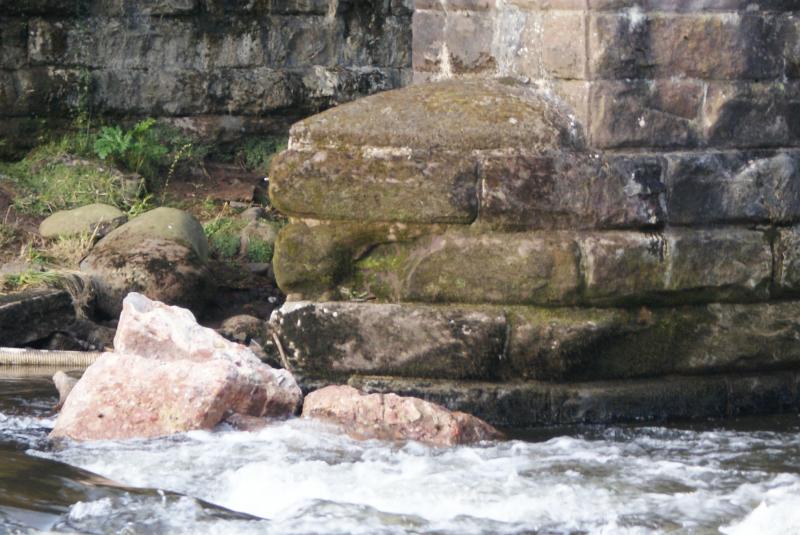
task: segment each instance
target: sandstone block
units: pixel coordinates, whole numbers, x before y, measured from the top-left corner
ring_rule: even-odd
[[[800,155],[792,151],[768,152],[714,152],[699,154],[672,154],[667,157],[669,163],[667,181],[669,204],[669,220],[671,224],[686,225],[752,223],[791,223],[800,218]]]
[[[514,307],[508,311],[510,326],[506,367],[501,369],[501,376],[508,379],[521,378],[558,382],[621,379],[679,374],[692,375],[715,373],[759,372],[796,366],[800,359],[800,352],[795,341],[800,332],[797,316],[800,304],[793,302],[745,304],[712,304],[700,306],[630,310],[626,309],[549,309]]]
[[[748,12],[732,18],[728,13],[697,13],[690,16],[659,13],[643,13],[636,18],[626,11],[621,13],[591,15],[591,68],[595,77],[616,79],[627,78],[658,78],[674,76],[707,79],[775,79],[783,74],[783,19],[770,13]]]
[[[270,320],[270,328],[282,346],[279,350],[271,340],[270,351],[276,355],[282,350],[293,371],[312,377],[358,373],[460,379],[489,379],[493,377],[504,350],[506,323],[503,313],[468,309],[409,305],[334,302],[323,303],[293,302],[274,312]]]
[[[335,220],[392,221],[411,223],[470,223],[477,215],[477,166],[462,154],[442,155],[415,154],[410,150],[367,148],[353,150],[320,149],[313,151],[286,151],[274,158],[270,173],[270,195],[274,206],[286,214],[294,216],[309,216]]]
[[[791,81],[784,83],[746,82],[709,82],[703,106],[703,136],[708,144],[717,147],[783,147],[796,145],[800,136],[800,130],[797,125],[800,118],[800,82]]]
[[[591,86],[590,107],[592,113],[591,137],[593,146],[604,149],[630,147],[681,148],[697,147],[701,140],[700,115],[703,104],[704,87],[702,83],[691,80],[664,79],[650,82],[632,80],[624,81],[597,81]]]
[[[582,148],[584,143],[564,108],[544,93],[512,82],[488,80],[462,80],[419,85],[382,93],[337,107],[297,123],[292,130],[292,147],[299,149],[349,146],[364,147],[395,147],[406,150],[467,151],[515,148],[536,152]]]
[[[795,372],[775,372],[742,376],[713,375],[696,377],[661,377],[651,379],[560,384],[552,384],[532,381],[502,384],[361,376],[351,377],[349,384],[367,393],[397,392],[403,395],[419,397],[445,406],[452,410],[464,410],[499,426],[524,427],[565,424],[658,421],[721,418],[735,414],[765,414],[798,410],[800,400],[796,388],[798,376]],[[754,385],[757,390],[746,393],[742,390]]]
[[[666,215],[666,202],[661,159],[650,157],[606,158],[598,154],[581,154],[563,153],[552,155],[489,153],[482,156],[480,168],[481,182],[480,221],[502,228],[557,229],[637,228],[655,227],[663,223]]]
[[[311,393],[305,399],[302,417],[318,419],[338,424],[351,436],[361,439],[402,440],[415,440],[434,446],[452,446],[502,438],[502,434],[487,423],[466,413],[452,412],[438,405],[419,399],[398,396],[394,394],[363,394],[349,386],[330,386]]]

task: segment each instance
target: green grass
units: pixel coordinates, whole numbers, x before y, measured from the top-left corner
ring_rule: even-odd
[[[237,256],[239,252],[241,239],[240,234],[246,223],[238,218],[225,217],[222,212],[217,217],[204,225],[204,231],[208,239],[212,256],[224,260],[229,260]]]
[[[58,148],[48,144],[36,150],[25,159],[15,164],[7,165],[0,171],[8,177],[18,191],[15,207],[26,214],[45,215],[58,210],[68,209],[92,203],[103,203],[127,209],[126,193],[119,174],[86,160],[74,159],[68,152],[60,152]]]
[[[0,223],[0,250],[5,250],[13,245],[17,238],[18,234],[17,229],[12,225]]]
[[[54,271],[40,271],[31,269],[20,273],[10,274],[5,275],[0,278],[0,290],[8,292],[14,291],[18,291],[33,287],[48,286],[57,286],[61,280],[60,275]]]
[[[246,258],[249,262],[256,263],[269,263],[272,261],[273,251],[272,245],[261,239],[251,238],[248,243]]]
[[[264,137],[253,137],[245,139],[235,150],[234,155],[234,161],[251,171],[268,174],[270,164],[273,157],[280,152],[287,148],[288,139],[283,136],[268,136]]]

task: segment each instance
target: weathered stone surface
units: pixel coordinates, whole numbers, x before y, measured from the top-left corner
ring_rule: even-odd
[[[789,81],[785,83],[753,82],[712,82],[708,84],[703,103],[703,134],[708,144],[717,147],[773,147],[796,146],[800,137],[800,131],[798,127],[800,116],[800,81]]]
[[[60,329],[72,323],[76,317],[76,312],[70,295],[64,290],[38,290],[0,296],[0,347],[22,347],[35,341],[45,338]]]
[[[767,239],[762,232],[734,228],[692,231],[670,230],[663,233],[646,234],[615,232],[588,234],[579,239],[585,280],[585,302],[602,304],[623,303],[631,304],[661,302],[682,303],[736,300],[754,300],[766,298],[772,276],[772,253]]]
[[[775,247],[775,282],[778,293],[795,293],[800,292],[800,229],[797,225],[792,227],[780,229],[778,232]]]
[[[478,80],[461,80],[419,85],[371,96],[327,111],[298,123],[292,129],[292,146],[297,149],[313,146],[321,148],[345,146],[368,147],[395,147],[408,150],[466,151],[517,148],[540,152],[583,147],[583,142],[563,107],[546,93],[510,81]]]
[[[92,204],[69,210],[56,212],[44,220],[39,227],[39,233],[45,238],[55,238],[61,236],[71,236],[83,234],[93,235],[97,238],[101,238],[127,221],[127,215],[115,207],[103,204]]]
[[[502,438],[502,434],[491,426],[477,418],[461,412],[451,412],[441,406],[419,399],[398,396],[394,394],[364,394],[349,386],[330,386],[311,393],[304,400],[303,417],[338,423],[349,435],[359,439],[404,440],[415,440],[435,446],[452,446]]]
[[[630,310],[626,309],[559,309],[513,308],[508,311],[510,329],[506,361],[500,373],[505,379],[522,378],[550,381],[583,381],[648,377],[672,374],[702,374],[724,372],[754,372],[797,367],[800,362],[800,349],[796,341],[800,333],[800,302],[788,302],[753,304],[712,304],[700,306]]]
[[[652,379],[564,384],[555,384],[538,382],[496,383],[464,382],[358,376],[351,377],[349,384],[367,393],[396,392],[402,395],[419,397],[445,406],[452,410],[464,410],[498,426],[523,427],[585,423],[604,424],[619,422],[690,420],[727,417],[733,415],[771,414],[796,411],[800,405],[797,385],[800,378],[796,372],[777,372],[747,376],[714,375],[698,377],[661,377]]]
[[[282,346],[279,350],[272,342],[270,349],[272,353],[283,351],[293,371],[313,377],[358,373],[460,379],[488,379],[494,376],[503,354],[507,326],[503,314],[498,311],[483,311],[451,307],[409,306],[404,305],[330,302],[326,303],[293,302],[274,312],[270,320],[270,328]]]
[[[198,429],[210,429],[222,420],[229,411],[250,416],[284,417],[293,414],[299,407],[302,397],[300,390],[290,373],[285,370],[276,370],[262,363],[245,347],[228,341],[212,330],[199,326],[189,311],[149,300],[142,295],[133,293],[126,298],[114,342],[116,352],[103,354],[85,373],[67,399],[52,431],[51,438],[65,437],[77,440],[117,439],[158,436]]]
[[[462,154],[440,155],[400,148],[396,150],[365,147],[351,150],[322,149],[311,151],[286,151],[274,158],[270,173],[270,196],[275,207],[288,215],[316,217],[334,220],[391,221],[418,223],[469,223],[475,219],[478,208],[477,185],[477,163]]]
[[[682,153],[668,155],[669,169],[667,180],[669,203],[669,220],[671,224],[688,225],[750,223],[790,223],[800,219],[800,156],[794,151],[774,152],[716,152],[696,154]]]
[[[562,229],[643,228],[658,226],[666,219],[665,187],[663,183],[663,164],[659,158],[645,157],[607,158],[598,154],[583,154],[567,153],[551,155],[490,153],[481,157],[481,196],[479,221],[505,228]]]
[[[139,291],[154,299],[186,306],[200,306],[204,300],[204,291],[208,284],[205,264],[208,257],[208,244],[201,225],[189,214],[173,208],[159,208],[141,215],[115,230],[96,244],[89,254],[81,263],[81,270],[92,277],[97,291],[97,308],[103,313],[113,317],[119,314],[123,298],[131,291]]]
[[[299,298],[303,296],[318,297],[327,293],[333,294],[339,283],[347,279],[352,272],[354,262],[376,244],[410,240],[425,234],[440,231],[438,226],[411,225],[380,223],[367,224],[347,223],[329,224],[316,221],[308,221],[289,224],[281,230],[275,245],[273,264],[278,285],[286,292]]]
[[[603,149],[633,147],[653,147],[662,149],[677,148],[692,148],[698,146],[702,138],[700,126],[700,115],[704,100],[704,85],[696,80],[663,79],[651,81],[597,81],[591,86],[590,107],[592,115],[591,130],[591,145]]]
[[[411,242],[403,242],[375,247],[355,264],[355,276],[352,282],[342,282],[340,286],[351,285],[355,292],[393,301],[444,302],[448,303],[559,304],[577,302],[580,290],[579,251],[571,236],[557,233],[479,233],[468,230],[452,229],[446,232],[423,237]]]
[[[393,302],[526,304],[567,306],[577,304],[615,305],[668,304],[766,300],[772,280],[772,253],[768,237],[762,232],[733,227],[705,230],[671,229],[661,232],[495,232],[480,228],[407,228],[404,236],[390,234],[388,225],[316,224],[294,223],[285,228],[276,248],[276,273],[280,287],[295,298],[344,299],[374,297]]]
[[[637,16],[624,12],[596,14],[591,17],[590,46],[592,53],[590,63],[594,76],[601,78],[643,78],[682,77],[710,79],[774,79],[783,75],[783,19],[772,14],[750,11],[734,17],[727,13],[698,13],[692,16],[685,16],[660,13],[641,13]]]

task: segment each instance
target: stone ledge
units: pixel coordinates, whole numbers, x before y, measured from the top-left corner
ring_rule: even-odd
[[[647,380],[587,383],[560,385],[533,382],[504,384],[439,381],[362,376],[353,376],[347,383],[366,392],[394,392],[402,395],[418,397],[441,404],[450,409],[471,413],[497,426],[514,427],[527,427],[551,425],[598,424],[625,422],[692,420],[797,411],[800,406],[798,383],[800,376],[796,371],[745,376],[665,377]]]
[[[284,360],[293,371],[316,381],[358,373],[439,379],[504,380],[530,380],[554,382],[629,379],[677,374],[698,375],[713,373],[761,373],[800,367],[800,301],[788,301],[768,304],[734,305],[715,304],[702,306],[655,309],[544,308],[501,306],[444,306],[342,302],[291,302],[272,314],[264,347],[273,362]]]
[[[646,305],[676,305],[711,302],[747,302],[768,300],[773,282],[773,255],[768,234],[735,226],[707,230],[669,229],[662,232],[576,232],[564,231],[496,232],[477,226],[447,226],[384,224],[294,222],[283,229],[276,243],[274,263],[278,285],[288,294],[308,299],[347,298],[351,293],[369,295],[390,302],[505,304],[558,306],[581,305],[623,306]],[[800,263],[787,260],[781,275],[781,293],[800,290],[791,286]]]
[[[0,347],[21,347],[46,337],[61,329],[68,327],[76,318],[76,313],[72,298],[69,293],[63,290],[39,290],[0,296]]]

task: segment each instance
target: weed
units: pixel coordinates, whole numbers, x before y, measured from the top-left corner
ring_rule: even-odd
[[[18,236],[17,229],[12,225],[8,224],[0,223],[0,250],[6,250],[13,245],[16,240]]]
[[[22,212],[42,215],[56,211],[94,203],[103,203],[125,208],[126,204],[122,175],[115,171],[98,165],[90,161],[73,158],[58,148],[48,144],[36,150],[24,160],[10,166],[7,170],[9,177],[21,191],[15,200],[15,207]]]
[[[94,243],[96,236],[89,233],[85,233],[75,236],[62,236],[46,244],[43,251],[41,251],[42,256],[48,259],[50,263],[63,267],[70,268],[77,268],[81,260],[86,257]]]
[[[208,239],[212,255],[220,259],[233,259],[239,252],[241,242],[240,233],[245,224],[242,220],[224,216],[227,209],[223,208],[216,218],[204,225],[204,231]]]
[[[129,218],[134,218],[154,208],[154,205],[152,204],[153,194],[147,194],[143,196],[136,199],[130,206],[128,210],[128,214]]]
[[[169,152],[168,147],[161,143],[153,127],[156,123],[155,119],[150,118],[137,123],[129,130],[125,131],[119,126],[108,126],[101,129],[94,144],[95,153],[102,161],[109,158],[117,164],[132,172],[141,174],[146,177],[155,175],[163,164],[165,158]]]
[[[267,137],[256,137],[246,139],[242,144],[235,152],[234,159],[240,165],[249,170],[267,174],[272,158],[278,153],[286,149],[288,140],[284,137],[278,136],[269,136]]]
[[[61,278],[57,272],[51,271],[40,271],[33,269],[19,273],[9,274],[4,275],[0,281],[0,290],[5,291],[17,291],[32,287],[43,286],[57,286]]]
[[[251,238],[248,243],[246,257],[249,262],[258,263],[269,263],[272,261],[273,251],[272,245],[266,241],[255,238]]]

